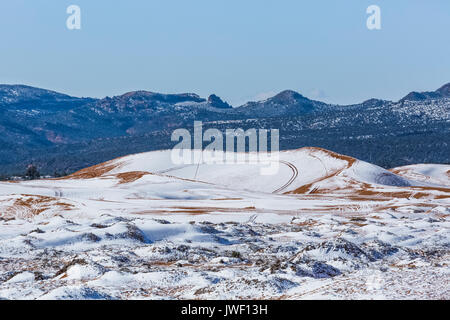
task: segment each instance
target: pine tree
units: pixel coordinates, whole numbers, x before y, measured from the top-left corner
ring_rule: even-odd
[[[25,174],[25,178],[29,180],[33,180],[38,179],[40,178],[40,174],[36,166],[32,164],[31,164],[27,166],[27,169]]]

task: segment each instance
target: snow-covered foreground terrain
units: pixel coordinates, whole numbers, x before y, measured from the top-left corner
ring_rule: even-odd
[[[248,299],[375,298],[450,299],[450,257],[450,165],[417,165],[387,170],[352,158],[315,148],[280,152],[280,170],[275,176],[260,175],[261,164],[219,165],[172,165],[169,151],[151,152],[124,157],[83,170],[63,179],[0,183],[0,298],[19,299]]]

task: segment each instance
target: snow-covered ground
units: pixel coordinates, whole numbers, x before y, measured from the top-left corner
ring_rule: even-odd
[[[389,298],[450,299],[449,267],[450,165],[418,165],[386,170],[362,161],[317,148],[305,148],[280,153],[278,174],[269,176],[260,175],[261,164],[173,165],[169,151],[158,151],[127,156],[85,169],[63,179],[0,183],[0,299],[218,299],[257,298],[307,299],[314,298],[340,299],[345,298],[366,299]]]

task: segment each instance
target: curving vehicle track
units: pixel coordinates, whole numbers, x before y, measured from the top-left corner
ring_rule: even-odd
[[[271,193],[278,193],[284,190],[288,187],[294,182],[298,175],[298,171],[297,167],[293,164],[289,162],[282,160],[278,161],[288,166],[293,172],[293,174],[289,180],[282,186]]]

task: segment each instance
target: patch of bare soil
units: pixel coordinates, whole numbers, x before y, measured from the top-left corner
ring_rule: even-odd
[[[255,212],[257,211],[255,207],[234,208],[218,207],[191,207],[187,206],[185,207],[179,206],[181,207],[168,207],[167,210],[162,209],[160,210],[147,210],[139,212],[135,212],[135,214],[157,214],[180,213],[185,213],[191,215],[199,215],[211,213],[216,212],[227,213],[250,212]]]
[[[22,197],[15,200],[13,204],[4,211],[2,216],[8,218],[31,218],[38,215],[47,210],[57,207],[61,210],[65,211],[73,209],[73,205],[64,202],[57,198],[44,196],[34,195],[22,195]]]
[[[337,159],[345,161],[348,163],[347,168],[348,168],[356,162],[356,159],[352,157],[344,155],[331,151],[322,148],[316,147],[308,147],[303,149],[314,151],[319,151],[325,153],[330,156]]]
[[[145,175],[149,174],[148,172],[142,171],[132,171],[130,172],[120,173],[115,176],[120,179],[119,184],[124,184],[133,182],[140,179],[141,178]]]
[[[113,161],[109,161],[94,166],[83,169],[72,174],[66,177],[61,178],[57,178],[62,180],[69,179],[89,179],[101,177],[103,176],[114,169],[118,168],[120,166]]]

